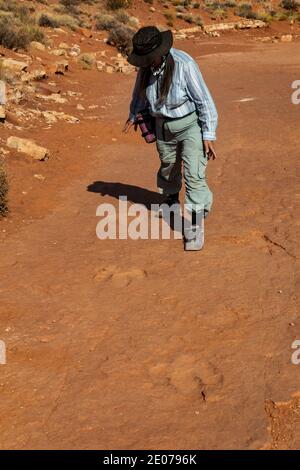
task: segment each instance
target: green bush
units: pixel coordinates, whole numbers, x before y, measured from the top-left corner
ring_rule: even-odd
[[[257,19],[258,16],[257,15],[252,9],[252,8],[251,4],[246,3],[240,5],[236,13],[238,17],[239,16],[248,19]]]
[[[7,175],[6,174],[3,161],[0,158],[0,217],[3,217],[8,211],[7,201],[8,187]]]
[[[299,6],[299,4],[297,0],[282,0],[280,6],[285,9],[289,11],[297,12],[296,11],[298,10]]]
[[[41,15],[38,22],[40,27],[58,28],[59,26],[59,24],[57,20],[53,17],[49,15],[44,13],[45,14],[41,14]]]
[[[37,25],[31,23],[20,25],[17,21],[10,17],[0,17],[0,44],[5,47],[9,49],[26,49],[31,41],[45,42],[45,37],[43,33]]]

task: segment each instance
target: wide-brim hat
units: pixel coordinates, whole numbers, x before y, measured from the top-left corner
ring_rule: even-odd
[[[156,57],[162,56],[167,54],[171,48],[173,43],[173,36],[171,30],[163,31],[161,32],[156,26],[146,26],[138,30],[133,37],[132,41],[133,45],[133,50],[129,55],[127,60],[131,64],[138,67],[149,67]]]

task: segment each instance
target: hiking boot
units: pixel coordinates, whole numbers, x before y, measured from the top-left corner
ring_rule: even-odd
[[[198,225],[191,225],[190,227],[184,230],[184,245],[185,251],[197,251],[201,250],[204,244],[204,232],[203,228]]]
[[[162,218],[163,216],[164,208],[163,206],[164,204],[168,206],[174,210],[174,213],[178,213],[180,209],[179,193],[176,193],[168,195],[167,196],[161,207],[159,208],[158,213],[158,217]],[[175,207],[171,207],[174,206],[175,204]]]
[[[165,201],[163,202],[166,203],[170,207],[174,204],[180,204],[179,197],[179,193],[175,193],[173,194],[167,195],[167,197]]]

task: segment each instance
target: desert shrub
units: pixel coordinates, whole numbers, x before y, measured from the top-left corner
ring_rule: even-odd
[[[140,23],[138,18],[134,16],[130,16],[128,23],[128,26],[133,28],[138,29],[140,27]]]
[[[153,0],[144,0],[144,2],[149,4],[153,5]]]
[[[38,24],[39,22],[39,26],[44,27],[55,28],[59,27],[59,23],[58,22],[54,17],[44,13],[39,17]]]
[[[168,12],[165,12],[164,15],[167,21],[167,23],[169,26],[173,26],[174,17],[172,13]]]
[[[226,9],[219,8],[217,9],[211,13],[211,18],[214,19],[219,20],[223,20],[227,18],[227,13]]]
[[[129,54],[132,48],[132,38],[135,32],[134,30],[122,24],[118,24],[118,25],[110,30],[107,40],[108,44],[115,46],[119,51],[125,54]]]
[[[185,10],[185,8],[181,5],[177,5],[179,6],[175,6],[177,7],[175,8],[177,12],[184,12]]]
[[[131,6],[131,0],[106,0],[106,6],[108,10],[112,10],[125,9]]]
[[[236,13],[238,17],[239,16],[248,19],[257,19],[257,15],[252,9],[252,5],[247,3],[245,3],[240,5]]]
[[[79,59],[84,69],[91,69],[95,63],[96,61],[95,55],[93,54],[88,53],[84,53],[80,55]]]
[[[265,22],[265,23],[269,24],[274,20],[274,16],[269,13],[265,12],[261,13],[258,13],[257,15],[257,19],[258,19]]]
[[[193,6],[194,9],[199,9],[200,7],[200,3],[194,3]]]
[[[43,33],[38,26],[30,22],[21,24],[18,19],[10,17],[0,17],[0,44],[7,48],[12,49],[26,49],[30,42],[33,41],[45,42],[45,37]]]
[[[7,203],[8,185],[7,177],[3,162],[0,158],[0,217],[2,217],[7,213],[8,209]]]
[[[225,2],[223,4],[224,7],[227,8],[232,8],[236,7],[237,4],[235,0],[225,0]]]
[[[203,20],[201,16],[199,15],[195,15],[194,18],[194,22],[197,26],[201,26],[202,28],[203,24]]]
[[[180,12],[176,14],[176,17],[182,19],[188,23],[191,24],[195,24],[198,26],[203,26],[203,20],[200,15],[184,14]]]
[[[297,0],[282,0],[280,4],[281,7],[289,11],[294,11],[294,12],[298,10],[299,6],[299,4]]]
[[[79,25],[79,20],[73,16],[65,14],[63,15],[59,15],[47,13],[42,13],[39,17],[38,22],[39,26],[54,28],[60,27],[63,26],[69,27],[70,29],[75,30]]]
[[[275,12],[273,16],[274,20],[280,21],[284,21],[288,19],[288,14],[284,12]]]
[[[130,15],[125,11],[121,9],[116,11],[115,16],[116,20],[124,24],[127,24],[130,18]]]
[[[117,26],[118,24],[117,20],[112,15],[106,14],[101,14],[96,16],[96,28],[99,30],[104,30],[109,31],[113,28]]]
[[[74,11],[76,11],[76,7],[81,3],[81,0],[60,0],[60,4],[67,10],[71,12]]]

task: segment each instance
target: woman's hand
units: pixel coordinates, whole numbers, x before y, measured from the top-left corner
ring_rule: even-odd
[[[122,131],[123,132],[127,133],[132,127],[133,125],[134,127],[135,132],[137,129],[137,123],[136,123],[133,121],[129,119],[126,122]]]
[[[212,141],[204,140],[203,143],[204,143],[204,147],[205,153],[207,157],[208,160],[212,158],[213,160],[217,157],[216,152]]]

